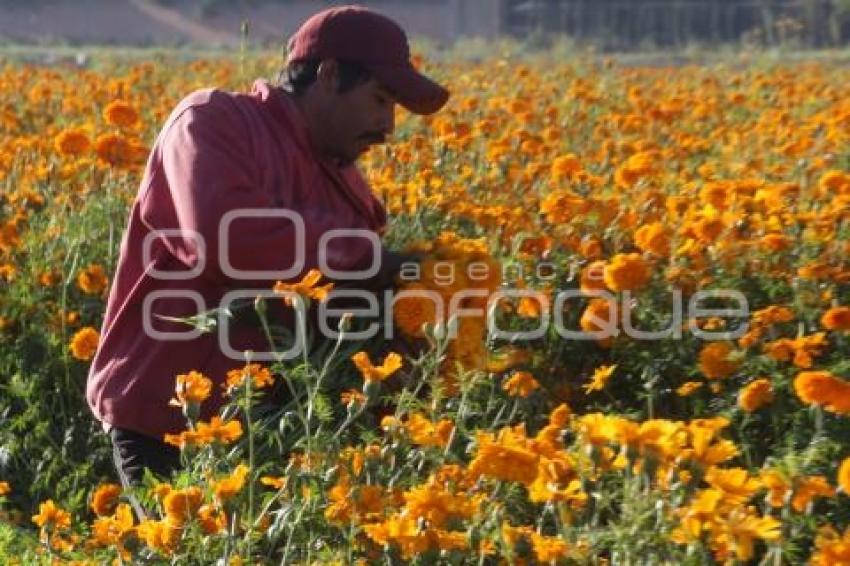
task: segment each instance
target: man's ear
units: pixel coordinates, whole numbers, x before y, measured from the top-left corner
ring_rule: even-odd
[[[325,59],[320,62],[317,71],[317,83],[323,90],[336,93],[338,90],[339,77],[338,72],[338,64],[336,60],[332,59]]]

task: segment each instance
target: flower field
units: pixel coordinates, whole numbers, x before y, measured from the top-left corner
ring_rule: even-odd
[[[254,77],[276,75],[278,56],[246,54],[240,59],[185,60],[171,54],[137,58],[102,57],[86,70],[70,65],[37,66],[0,58],[0,562],[4,564],[328,564],[850,564],[850,148],[850,67],[827,62],[733,61],[703,66],[633,67],[607,59],[514,54],[475,60],[435,55],[421,63],[451,86],[453,97],[444,111],[427,118],[398,113],[395,140],[363,157],[360,167],[391,213],[385,243],[423,258],[413,276],[403,271],[389,320],[399,339],[348,339],[373,321],[343,315],[338,340],[321,340],[308,328],[308,348],[296,358],[260,364],[248,357],[225,376],[204,375],[203,368],[176,377],[171,409],[187,416],[187,430],[164,438],[181,450],[185,468],[167,484],[152,478],[132,494],[150,513],[141,523],[111,464],[111,445],[85,404],[84,389],[123,230],[152,141],[176,102],[197,87],[248,90]],[[286,309],[332,301],[333,284],[312,271],[300,281],[271,284]],[[230,403],[208,422],[196,415],[215,387],[224,387]],[[257,300],[256,315],[274,339],[273,310]]]

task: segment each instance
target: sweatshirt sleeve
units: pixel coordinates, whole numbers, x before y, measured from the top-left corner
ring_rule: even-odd
[[[325,208],[307,206],[294,200],[297,193],[284,180],[275,195],[263,186],[258,163],[252,154],[250,133],[237,108],[229,108],[226,100],[190,106],[177,115],[164,132],[160,140],[159,167],[152,180],[145,209],[152,229],[178,230],[178,236],[164,235],[160,242],[182,263],[192,269],[203,259],[202,276],[213,278],[227,286],[270,284],[279,277],[271,276],[255,277],[236,274],[232,270],[262,272],[293,270],[295,278],[318,265],[318,245],[323,234],[329,230],[344,228],[366,228],[366,222],[361,226],[341,226],[338,219]],[[325,247],[328,265],[339,271],[366,269],[373,255],[382,253],[361,237],[333,237]],[[269,215],[250,217],[240,215],[225,227],[227,215],[243,209],[263,209]],[[291,217],[276,217],[271,215],[285,209]],[[299,229],[292,215],[297,216]]]

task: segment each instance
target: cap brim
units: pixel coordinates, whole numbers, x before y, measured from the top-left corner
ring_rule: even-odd
[[[425,115],[436,112],[445,105],[451,95],[447,89],[421,74],[411,65],[405,66],[371,66],[370,69],[378,81],[391,92],[401,106],[414,113]]]

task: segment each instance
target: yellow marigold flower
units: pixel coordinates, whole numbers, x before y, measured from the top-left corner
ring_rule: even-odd
[[[54,145],[56,151],[63,156],[78,156],[89,150],[91,143],[89,138],[85,130],[74,128],[64,130],[55,138]]]
[[[245,382],[246,377],[252,378],[252,385],[253,389],[260,389],[271,386],[274,380],[269,369],[258,363],[252,363],[245,366],[245,367],[228,371],[225,384],[224,384],[228,394],[232,394],[233,391],[243,386]]]
[[[210,396],[212,389],[212,381],[208,378],[199,372],[193,370],[186,374],[178,374],[176,378],[175,395],[177,396],[169,401],[170,406],[185,407],[192,405],[198,406]]]
[[[203,498],[203,493],[200,488],[193,486],[184,489],[176,490],[171,490],[163,499],[162,505],[168,524],[175,526],[183,526],[196,515],[201,505]]]
[[[655,222],[641,226],[635,233],[635,245],[643,251],[652,253],[658,256],[665,257],[669,255],[670,251],[670,239],[664,226],[661,222]]]
[[[651,277],[649,266],[640,254],[634,253],[628,254],[616,254],[605,266],[603,272],[603,279],[606,286],[611,290],[617,292],[627,290],[633,291],[644,287]]]
[[[51,528],[55,531],[62,530],[69,528],[71,524],[71,518],[68,512],[56,506],[51,498],[46,501],[39,504],[39,514],[32,516],[32,520],[38,527],[45,528]]]
[[[0,481],[0,497],[3,497],[11,493],[11,488],[9,483],[5,481]]]
[[[850,330],[850,307],[844,306],[837,306],[829,309],[823,314],[820,320],[822,326],[829,330]]]
[[[600,391],[604,389],[617,366],[615,363],[614,365],[601,366],[595,370],[590,382],[582,386],[588,394],[593,391]]]
[[[398,353],[392,352],[387,355],[382,364],[378,366],[374,366],[370,360],[367,352],[361,351],[352,356],[352,360],[366,382],[379,382],[385,380],[401,368],[403,364],[402,358]]]
[[[794,380],[794,388],[797,395],[803,403],[822,405],[826,410],[841,414],[850,414],[850,383],[833,375],[827,371],[805,371],[799,373]]]
[[[287,483],[287,477],[265,476],[261,476],[259,480],[261,484],[268,486],[274,489],[279,490],[283,488]]]
[[[760,517],[751,515],[749,510],[742,508],[736,508],[726,517],[720,519],[714,530],[723,540],[727,540],[731,550],[740,561],[748,561],[754,557],[754,539],[760,539],[770,541],[778,540],[781,536],[782,522],[770,516]]]
[[[837,482],[842,491],[846,494],[850,494],[850,458],[845,458],[840,465],[837,475]]]
[[[746,385],[740,392],[738,398],[738,406],[748,413],[751,413],[772,402],[774,397],[773,387],[769,379],[761,378],[753,381]]]
[[[117,506],[118,499],[122,491],[121,486],[111,483],[107,483],[99,486],[92,495],[91,507],[95,514],[101,517],[111,515]]]
[[[696,381],[689,381],[679,386],[676,390],[677,395],[682,397],[686,397],[692,395],[696,392],[703,387],[704,383]]]
[[[77,279],[77,286],[82,292],[91,295],[101,295],[105,290],[108,285],[109,281],[102,266],[97,264],[92,264],[79,272]]]
[[[279,281],[273,286],[273,291],[280,294],[284,294],[284,302],[291,307],[295,304],[295,297],[292,296],[293,293],[301,297],[308,299],[312,299],[322,302],[326,300],[330,292],[334,287],[334,283],[328,283],[324,285],[317,285],[323,276],[320,270],[316,269],[311,269],[301,280],[293,284],[289,284]]]
[[[138,113],[134,107],[125,101],[120,100],[116,100],[107,105],[103,112],[103,116],[107,123],[120,127],[129,127],[134,125],[138,120]]]
[[[724,469],[713,466],[706,472],[705,481],[713,487],[723,492],[728,500],[730,504],[742,504],[749,500],[762,486],[759,479],[750,476],[747,470],[740,468],[734,468]]]
[[[734,351],[732,345],[727,342],[711,342],[703,347],[699,354],[699,367],[701,372],[709,379],[721,379],[726,378],[733,374],[741,364],[740,360],[731,358]]]
[[[214,483],[213,487],[213,491],[217,499],[222,502],[230,499],[238,493],[243,487],[249,472],[249,468],[243,464],[239,464],[234,470],[231,475],[220,480]]]
[[[505,391],[511,396],[516,397],[528,397],[532,392],[540,387],[538,382],[535,379],[532,374],[526,371],[515,371],[511,377],[504,381],[502,388]]]
[[[75,333],[69,346],[72,356],[77,359],[83,361],[88,361],[92,359],[96,353],[100,338],[98,331],[91,327],[84,327]]]

